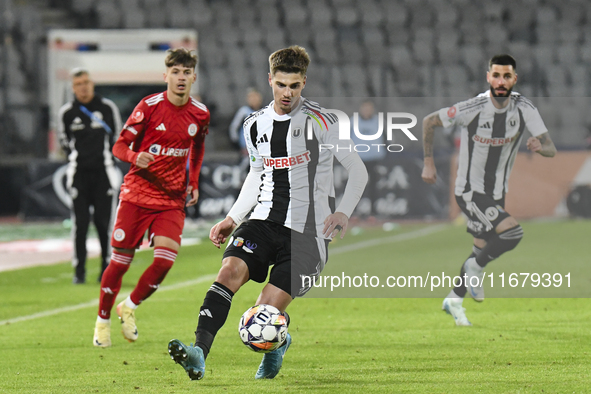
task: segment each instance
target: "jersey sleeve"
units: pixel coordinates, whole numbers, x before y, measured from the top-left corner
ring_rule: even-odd
[[[526,126],[528,130],[532,136],[537,137],[549,131],[548,130],[545,125],[537,108],[533,106],[527,105],[522,107],[522,111]]]
[[[354,144],[352,140],[343,140],[339,139],[339,128],[341,120],[347,122],[349,119],[345,117],[334,123],[328,123],[328,127],[326,131],[321,126],[318,130],[319,141],[328,146],[332,146],[331,151],[340,163],[344,166],[348,173],[348,177],[343,196],[339,205],[336,209],[336,212],[341,212],[350,217],[361,198],[368,180],[368,174],[365,166],[358,154],[354,148]],[[346,124],[342,126],[350,129],[350,125]]]
[[[263,168],[263,163],[262,159],[254,142],[251,137],[251,129],[255,121],[253,118],[247,118],[245,122],[243,127],[244,137],[250,160],[249,159],[251,169],[259,170]]]
[[[455,124],[461,125],[461,114],[458,113],[457,104],[453,106],[439,109],[439,116],[442,122],[444,128],[448,128]]]
[[[206,115],[200,123],[200,129],[198,134],[194,137],[192,142],[189,163],[189,186],[193,186],[193,190],[198,189],[200,172],[202,166],[204,154],[204,141],[206,136],[209,132],[210,114],[208,109]]]
[[[143,99],[135,108],[132,113],[129,117],[124,125],[122,130],[120,134],[120,138],[123,138],[129,142],[133,142],[139,135],[143,133],[146,127],[149,116],[148,115],[149,108]]]
[[[103,99],[106,105],[108,105],[111,110],[112,114],[112,124],[109,124],[113,132],[110,137],[112,145],[119,137],[121,131],[122,125],[121,115],[119,109],[113,101],[108,99]]]
[[[479,95],[477,97],[457,103],[450,107],[441,108],[438,113],[444,128],[452,127],[452,125],[467,126],[479,112],[485,104],[488,99],[486,96]]]
[[[130,146],[144,131],[146,127],[148,117],[146,115],[148,108],[143,99],[135,108],[123,127],[119,136],[112,149],[114,156],[123,161],[131,163],[135,163],[138,153],[133,151]]]
[[[61,146],[65,154],[67,155],[71,152],[70,141],[71,139],[69,127],[66,126],[65,116],[68,109],[68,105],[63,105],[60,109],[58,116],[57,129],[57,135]]]

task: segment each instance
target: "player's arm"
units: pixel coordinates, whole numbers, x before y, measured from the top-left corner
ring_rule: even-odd
[[[422,173],[422,179],[427,183],[432,184],[436,182],[437,174],[433,156],[433,144],[435,127],[441,127],[443,124],[438,111],[436,111],[426,116],[423,120],[423,139],[424,161],[424,167]]]
[[[242,187],[238,197],[225,219],[213,226],[210,232],[210,239],[217,248],[226,241],[237,225],[241,223],[252,208],[256,205],[263,171],[262,167],[258,168],[251,167]]]
[[[200,171],[202,166],[204,154],[204,140],[208,132],[209,120],[209,113],[205,123],[205,124],[193,140],[191,146],[189,162],[189,181],[186,194],[192,196],[186,204],[186,206],[191,206],[197,203],[199,195],[199,188],[198,190]]]
[[[527,142],[527,147],[530,151],[538,153],[545,157],[554,157],[557,151],[555,146],[548,132],[546,132],[536,137],[530,137]]]
[[[131,149],[130,145],[144,132],[145,124],[143,100],[134,110],[125,124],[119,136],[112,149],[114,156],[122,161],[134,164],[138,167],[144,169],[148,167],[149,163],[155,160],[153,155],[147,152],[137,152]]]
[[[348,171],[348,177],[343,196],[338,206],[333,214],[327,216],[324,222],[323,234],[332,239],[341,229],[341,238],[343,238],[347,229],[349,219],[362,196],[368,181],[368,175],[367,170],[363,162],[354,149],[340,149],[349,144],[349,148],[353,146],[353,141],[349,140],[341,140],[338,138],[339,132],[339,122],[330,125],[326,132],[318,131],[319,139],[323,142],[339,148],[332,151],[334,155],[341,164]]]
[[[341,229],[341,240],[345,236],[348,225],[348,221],[362,196],[368,181],[368,175],[367,170],[363,162],[357,153],[353,151],[343,155],[335,155],[341,164],[348,171],[348,178],[342,199],[334,213],[330,215],[325,219],[324,224],[323,235],[333,238]]]
[[[58,118],[57,133],[60,145],[65,154],[68,155],[71,153],[70,140],[71,140],[69,127],[66,126],[65,122],[65,118],[66,106],[63,106],[60,110]]]
[[[250,170],[244,182],[239,195],[237,199],[224,220],[214,225],[210,231],[210,239],[214,245],[218,248],[225,242],[237,225],[241,223],[249,212],[257,203],[263,170],[263,164],[262,159],[250,136],[250,127],[253,123],[247,121],[244,125],[244,134],[246,145],[250,158]]]
[[[119,109],[115,104],[115,103],[110,100],[106,100],[106,104],[108,105],[111,110],[112,114],[112,121],[109,125],[113,131],[113,133],[110,137],[110,141],[111,147],[115,141],[119,138],[120,132],[122,128],[122,124],[121,115]]]

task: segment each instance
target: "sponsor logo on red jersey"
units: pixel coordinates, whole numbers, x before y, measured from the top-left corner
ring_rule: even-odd
[[[184,157],[188,156],[190,148],[183,149],[170,147],[163,147],[158,144],[152,144],[149,149],[149,153],[153,155],[171,156],[176,157]]]
[[[498,146],[504,145],[513,142],[516,138],[516,136],[507,138],[486,138],[475,134],[473,137],[473,141],[476,142],[487,145]]]
[[[288,168],[300,165],[307,163],[311,161],[310,154],[310,150],[303,153],[295,156],[288,157],[268,158],[263,159],[265,166],[272,167],[276,169]]]

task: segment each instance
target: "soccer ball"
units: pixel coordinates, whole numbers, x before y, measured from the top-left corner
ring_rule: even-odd
[[[270,305],[261,304],[249,308],[242,316],[239,323],[239,332],[242,342],[250,349],[256,352],[263,353],[268,353],[280,347],[285,341],[288,329],[286,317],[276,308]]]

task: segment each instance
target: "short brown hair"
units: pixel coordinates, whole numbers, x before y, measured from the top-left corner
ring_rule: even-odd
[[[176,65],[181,65],[188,68],[195,69],[197,62],[197,55],[192,53],[193,52],[184,48],[178,48],[176,49],[170,49],[167,51],[168,55],[166,56],[165,63],[166,67],[172,67]]]
[[[309,56],[305,49],[300,46],[294,45],[287,48],[281,49],[270,55],[269,59],[270,71],[273,76],[278,71],[288,73],[299,73],[304,76],[306,75],[307,69],[310,62]]]

